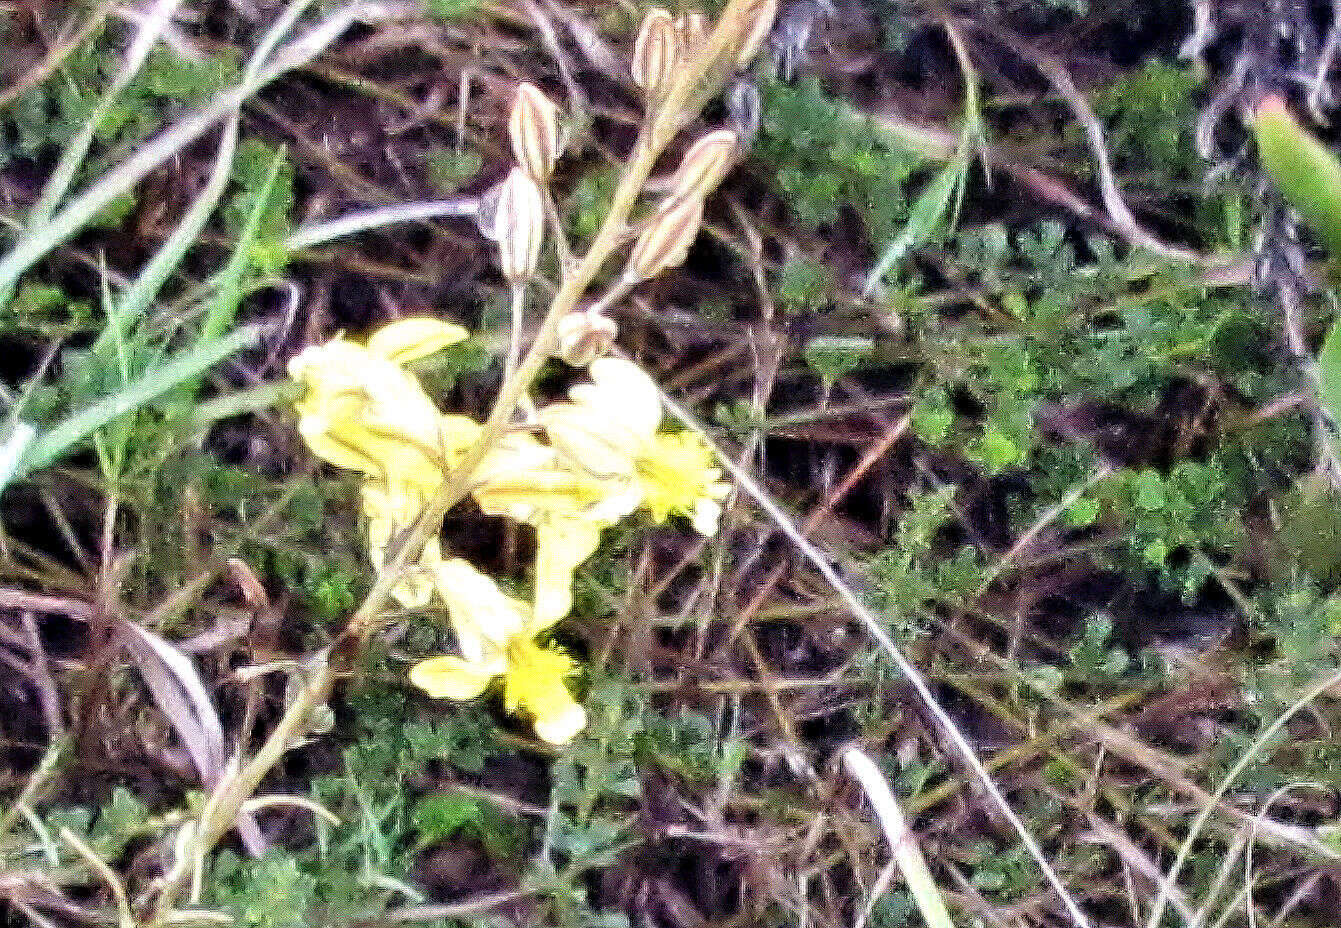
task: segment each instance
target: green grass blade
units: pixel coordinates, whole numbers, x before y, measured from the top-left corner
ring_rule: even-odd
[[[950,209],[956,189],[962,184],[967,172],[967,160],[962,154],[941,168],[914,202],[903,230],[887,248],[866,279],[863,290],[866,297],[873,294],[896,263],[913,248],[929,239]]]
[[[210,303],[200,334],[200,342],[216,339],[233,323],[242,294],[241,281],[250,261],[252,248],[258,238],[261,222],[265,214],[286,155],[282,146],[272,158],[265,181],[258,192],[228,262],[219,277],[215,297]]]
[[[76,234],[106,206],[208,131],[215,123],[233,113],[252,95],[287,72],[310,62],[357,20],[375,19],[386,11],[372,4],[354,3],[335,12],[300,36],[276,50],[272,59],[255,71],[254,76],[217,95],[212,101],[145,143],[130,156],[52,215],[49,222],[21,237],[10,251],[0,258],[0,293],[8,293],[20,276],[57,247]]]
[[[259,340],[259,328],[245,327],[217,340],[194,346],[150,370],[118,392],[74,414],[36,438],[27,448],[17,470],[18,475],[25,475],[53,463],[100,428],[121,416],[136,411],[183,384],[200,377],[213,365],[240,350],[255,346]]]
[[[91,146],[96,131],[117,98],[141,70],[151,51],[180,4],[180,0],[159,0],[152,10],[147,12],[121,67],[109,88],[102,94],[95,108],[78,132],[67,144],[28,219],[29,229],[43,225],[68,191]]]
[[[194,243],[216,207],[229,179],[238,137],[238,120],[235,116],[226,123],[209,180],[182,220],[145,266],[130,287],[120,297],[117,316],[100,335],[95,345],[95,351],[102,353],[112,341],[124,335],[131,325],[143,317],[168,277],[178,265],[185,253]]]

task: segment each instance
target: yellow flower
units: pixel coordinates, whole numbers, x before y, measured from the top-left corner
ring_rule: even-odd
[[[392,539],[411,524],[443,480],[444,471],[475,441],[480,427],[467,417],[442,415],[419,383],[402,365],[435,352],[467,337],[463,328],[429,317],[415,317],[392,323],[372,334],[365,346],[339,336],[327,344],[306,349],[289,363],[290,375],[307,389],[297,403],[300,433],[314,453],[333,464],[361,471],[367,478],[362,489],[363,510],[367,520],[371,563],[380,570],[385,564],[386,550]],[[421,572],[408,576],[392,593],[401,604],[414,609],[426,605],[433,591],[432,580],[423,573],[442,561],[436,538],[427,545],[420,561]]]
[[[638,365],[619,358],[600,358],[590,365],[591,381],[570,389],[570,402],[554,404],[539,411],[539,417],[553,446],[573,465],[601,478],[628,477],[640,503],[660,523],[673,514],[687,516],[697,531],[705,536],[715,533],[723,499],[730,490],[713,463],[712,449],[695,433],[659,433],[663,412],[656,385]]]
[[[638,461],[639,483],[643,493],[643,504],[656,522],[664,522],[672,513],[686,516],[699,534],[709,537],[716,532],[722,509],[720,501],[729,493],[729,486],[720,480],[721,472],[714,464],[713,450],[696,434],[688,432],[655,435],[651,452]]]
[[[299,415],[299,432],[314,453],[331,463],[358,470],[395,488],[399,484],[436,486],[452,452],[459,453],[473,441],[478,429],[468,418],[442,416],[415,376],[402,368],[403,364],[437,351],[466,337],[465,329],[431,318],[411,318],[383,327],[364,346],[339,336],[327,344],[307,348],[289,363],[290,376],[307,389],[295,405]]]
[[[538,621],[551,623],[567,615],[572,606],[572,578],[576,568],[597,550],[601,531],[633,511],[639,500],[628,482],[599,479],[566,465],[556,450],[524,434],[509,435],[478,469],[473,497],[486,514],[503,516],[536,528],[536,549],[534,609]]]
[[[496,677],[503,677],[505,706],[509,712],[523,712],[531,717],[538,737],[552,744],[565,744],[585,726],[585,710],[573,699],[564,681],[576,669],[573,660],[561,652],[540,646],[534,637],[553,622],[540,620],[530,606],[504,593],[494,581],[460,558],[443,562],[436,571],[436,587],[447,606],[463,657],[444,655],[420,662],[410,672],[410,681],[433,697],[467,701],[480,695]]]

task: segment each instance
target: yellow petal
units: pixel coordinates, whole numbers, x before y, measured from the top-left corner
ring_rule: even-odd
[[[409,677],[411,683],[423,690],[431,697],[458,700],[467,700],[479,696],[497,674],[493,669],[486,665],[468,662],[454,656],[442,656],[419,662],[410,670]]]
[[[555,745],[564,745],[573,739],[587,724],[585,709],[570,698],[568,704],[549,707],[543,714],[534,717],[534,727],[538,736],[546,742]]]
[[[690,432],[657,435],[647,456],[638,461],[638,479],[642,494],[642,505],[648,509],[655,521],[664,521],[672,514],[685,515],[694,520],[695,528],[704,534],[715,534],[720,507],[717,503],[729,493],[729,485],[721,480],[721,472],[716,466],[712,450],[699,436]]]
[[[437,564],[434,571],[436,590],[447,606],[459,647],[467,659],[478,661],[501,650],[532,621],[531,609],[529,605],[504,593],[493,579],[483,574],[459,557]]]
[[[504,676],[505,682],[504,700],[508,711],[524,711],[533,718],[538,736],[551,743],[560,744],[571,739],[585,724],[585,714],[567,689],[564,678],[574,671],[572,659],[558,651],[541,647],[528,637],[513,640],[508,650],[508,666]]]
[[[598,548],[601,527],[583,519],[565,519],[555,518],[542,523],[537,529],[537,548],[535,574],[535,599],[534,618],[529,630],[532,635],[550,626],[568,614],[572,607],[572,587],[574,571]]]
[[[461,326],[432,317],[421,316],[402,319],[382,327],[367,340],[367,348],[371,353],[397,364],[404,364],[435,353],[466,339],[469,333]]]

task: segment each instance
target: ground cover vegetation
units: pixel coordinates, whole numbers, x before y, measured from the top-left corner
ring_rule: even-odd
[[[477,0],[53,3],[0,3],[0,402],[0,921],[14,925],[959,926],[1320,926],[1341,923],[1341,459],[1335,449],[1341,378],[1333,250],[1341,240],[1336,59],[1341,23],[1328,3],[1140,0],[712,0],[654,5]]]

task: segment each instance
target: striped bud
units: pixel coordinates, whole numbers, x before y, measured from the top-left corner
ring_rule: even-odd
[[[716,188],[733,165],[739,141],[739,135],[732,129],[720,129],[709,133],[692,145],[685,155],[671,182],[672,197],[694,197],[703,199]]]
[[[676,17],[674,22],[679,42],[680,51],[686,60],[690,60],[698,54],[706,43],[710,32],[710,24],[706,15],[700,12],[690,12]]]
[[[645,15],[634,45],[631,69],[633,80],[645,93],[648,99],[654,101],[660,99],[674,78],[676,70],[681,61],[679,36],[670,12],[660,8],[652,8]]]
[[[544,236],[545,216],[541,193],[535,181],[524,169],[515,166],[500,186],[494,224],[495,238],[498,244],[501,269],[504,277],[512,284],[525,282],[533,276],[537,267]]]
[[[559,154],[559,131],[556,105],[541,91],[531,83],[525,82],[517,87],[509,118],[508,129],[515,160],[539,183],[544,183],[549,178]]]
[[[736,68],[741,71],[752,62],[771,30],[778,10],[778,0],[756,0],[752,8],[744,12],[745,36],[739,47],[736,62]]]
[[[698,232],[703,214],[703,200],[697,197],[677,197],[668,200],[651,220],[633,247],[625,273],[626,279],[636,282],[648,279],[683,262]]]
[[[607,354],[618,333],[617,327],[613,320],[597,312],[580,310],[571,312],[564,316],[558,323],[556,356],[572,367],[585,367],[598,357]]]

